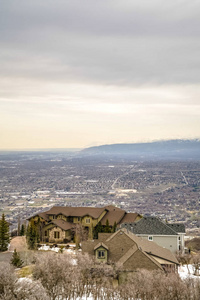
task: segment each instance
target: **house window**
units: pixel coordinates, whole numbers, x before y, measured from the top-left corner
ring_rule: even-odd
[[[76,219],[79,221],[82,219],[79,217]]]
[[[98,258],[105,258],[105,251],[103,250],[98,250]]]
[[[55,239],[59,239],[60,237],[60,232],[56,231],[54,233],[54,237]]]
[[[88,224],[90,223],[90,218],[86,218],[85,222]]]
[[[56,216],[54,215],[53,214],[52,219],[56,219]]]
[[[153,241],[153,236],[148,236],[148,240],[151,241]]]

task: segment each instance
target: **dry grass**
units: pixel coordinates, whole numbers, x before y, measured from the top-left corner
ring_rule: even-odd
[[[185,243],[187,247],[194,251],[200,251],[200,237],[198,237],[191,240],[185,242],[187,243]]]
[[[17,271],[17,275],[20,277],[31,277],[33,272],[34,265],[28,265],[30,266],[26,266],[18,270]]]

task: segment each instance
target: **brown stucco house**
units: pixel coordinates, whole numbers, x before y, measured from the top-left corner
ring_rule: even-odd
[[[129,213],[119,208],[118,208],[111,205],[100,208],[92,207],[69,207],[53,206],[50,210],[43,212],[37,214],[28,218],[29,222],[32,221],[36,224],[39,230],[40,236],[40,240],[45,242],[60,243],[66,242],[71,240],[73,236],[73,230],[77,224],[81,225],[89,231],[92,227],[94,229],[100,222],[105,227],[107,220],[111,228],[113,227],[115,223],[119,226],[125,220],[129,219],[134,222],[142,217],[136,213]]]
[[[95,256],[97,261],[100,262],[108,263],[112,262],[117,263],[122,266],[125,272],[133,272],[139,269],[155,270],[159,270],[169,272],[176,272],[177,270],[178,262],[174,255],[167,249],[160,247],[156,243],[145,240],[135,235],[129,231],[127,229],[123,228],[112,234],[108,233],[100,233],[97,240],[82,242],[82,249],[83,253],[87,253]]]

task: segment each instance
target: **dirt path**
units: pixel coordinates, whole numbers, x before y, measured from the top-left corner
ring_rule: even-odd
[[[16,236],[18,237],[14,237],[10,242],[9,252],[10,251],[14,251],[15,248],[17,252],[21,252],[29,250],[28,249],[25,236]]]

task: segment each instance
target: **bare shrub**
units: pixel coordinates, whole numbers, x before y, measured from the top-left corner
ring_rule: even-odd
[[[195,275],[199,276],[200,274],[200,255],[199,253],[197,254],[192,257],[192,261],[194,268],[194,275]]]
[[[115,278],[117,273],[118,267],[119,266],[113,265],[115,264],[110,265],[103,263],[97,263],[94,257],[92,257],[87,254],[80,254],[78,255],[77,256],[77,263],[80,269],[80,281],[82,285],[82,295],[84,292],[87,296],[92,295],[94,299],[113,299],[115,291],[113,288],[113,278]]]
[[[42,299],[45,300],[49,300],[49,297],[47,297],[46,293],[40,282],[34,282],[31,280],[23,279],[25,280],[19,280],[16,275],[14,271],[14,269],[10,264],[6,263],[1,263],[0,266],[0,299],[3,300],[38,300]]]
[[[199,282],[192,279],[182,280],[181,279],[178,274],[169,273],[168,275],[163,272],[155,271],[140,270],[140,271],[130,274],[129,275],[126,282],[119,287],[118,291],[120,300],[121,299],[127,300],[131,299],[152,300],[195,300],[199,299]]]
[[[16,283],[15,290],[15,295],[17,297],[12,299],[23,300],[48,300],[50,299],[41,283],[42,282],[37,281],[27,280],[26,278],[21,281],[22,280],[18,280]]]
[[[189,265],[191,263],[192,255],[190,254],[186,254],[178,253],[180,254],[176,254],[178,255],[176,256],[179,263],[183,265],[186,265],[187,266],[188,274],[190,274]]]
[[[14,296],[15,284],[17,278],[14,272],[14,268],[9,265],[11,264],[5,263],[0,263],[0,299],[4,299],[7,300],[12,299],[13,294]]]
[[[79,268],[74,263],[70,256],[66,254],[54,253],[43,254],[43,256],[38,256],[33,273],[34,278],[40,280],[42,284],[49,296],[51,300],[60,299],[58,300],[65,299],[76,299],[77,296],[79,296],[79,281],[80,275]]]

